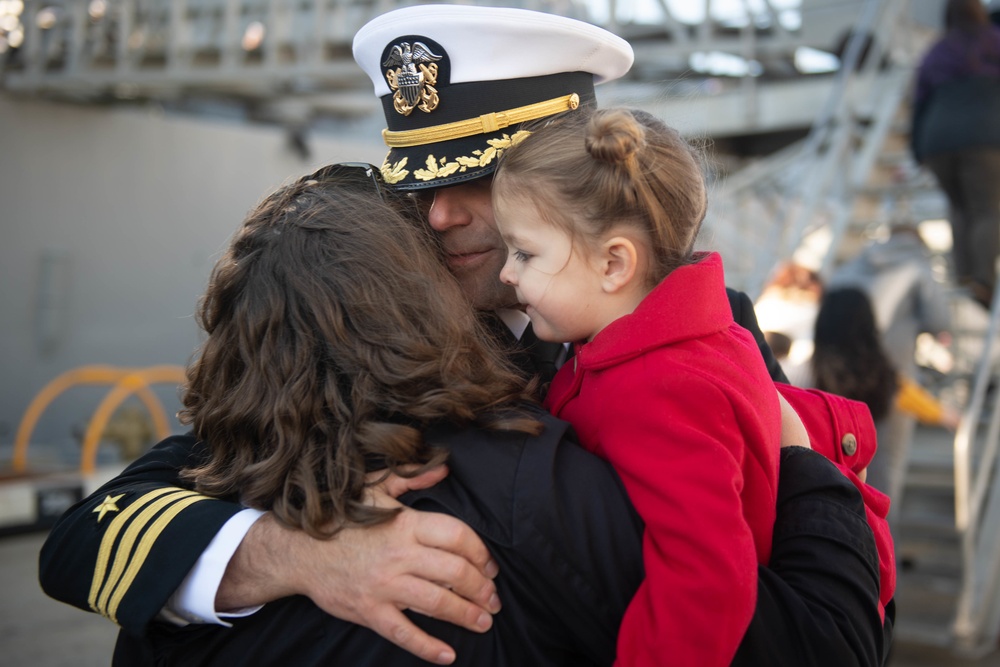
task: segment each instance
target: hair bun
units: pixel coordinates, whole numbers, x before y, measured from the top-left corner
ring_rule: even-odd
[[[590,122],[585,143],[586,148],[594,159],[610,163],[620,163],[629,159],[645,146],[645,129],[628,110],[614,110],[607,112],[596,111]]]

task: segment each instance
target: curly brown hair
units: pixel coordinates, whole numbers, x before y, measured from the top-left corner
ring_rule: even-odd
[[[518,401],[534,399],[534,385],[527,386],[485,335],[459,288],[435,254],[430,234],[402,212],[406,201],[387,193],[384,202],[365,181],[315,178],[313,174],[271,194],[251,212],[216,265],[195,317],[208,336],[188,368],[181,418],[210,449],[208,461],[183,473],[203,493],[219,496],[238,495],[245,505],[273,511],[282,521],[318,537],[334,535],[347,521],[366,524],[388,520],[395,512],[364,504],[367,472],[376,469],[441,462],[444,455],[421,437],[424,427],[440,421],[537,433],[541,425],[509,409]]]

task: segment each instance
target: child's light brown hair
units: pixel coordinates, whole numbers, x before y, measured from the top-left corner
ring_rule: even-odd
[[[651,252],[646,280],[654,285],[679,266],[691,263],[693,246],[707,209],[706,186],[698,154],[680,133],[645,111],[621,108],[590,110],[584,108],[528,128],[532,134],[504,154],[494,182],[494,199],[532,200],[546,220],[587,241],[595,240],[624,225],[642,234]]]

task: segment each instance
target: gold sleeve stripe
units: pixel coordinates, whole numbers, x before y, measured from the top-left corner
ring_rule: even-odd
[[[179,489],[168,487],[155,490],[146,494],[130,504],[126,509],[118,513],[110,523],[104,533],[99,550],[90,592],[88,602],[93,610],[97,612],[96,601],[100,587],[103,582],[111,552],[116,539],[121,529],[127,525],[133,515],[137,513],[145,504],[166,493],[179,491]]]
[[[163,509],[184,498],[198,496],[195,492],[185,490],[167,495],[150,503],[131,522],[123,534],[118,547],[115,551],[114,562],[104,583],[97,601],[98,612],[107,617],[107,605],[112,592],[117,588],[118,582],[132,557],[133,548],[139,536],[154,517],[160,513]]]
[[[178,501],[157,518],[143,536],[124,574],[114,590],[107,608],[107,617],[117,624],[117,611],[122,600],[127,593],[135,578],[143,566],[152,547],[163,531],[176,516],[195,503],[210,499],[203,494]]]
[[[139,534],[146,526],[163,508],[180,499],[197,495],[195,492],[176,488],[166,488],[150,492],[129,505],[128,509],[114,518],[102,541],[88,602],[93,609],[102,615],[106,615],[103,610],[111,591],[115,586],[131,555],[132,548]],[[118,546],[114,549],[114,540],[124,527],[125,531]]]

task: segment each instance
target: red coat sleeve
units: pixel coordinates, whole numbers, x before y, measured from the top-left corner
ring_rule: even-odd
[[[809,390],[783,384],[777,384],[778,389],[800,416],[810,436],[811,447],[832,461],[858,487],[864,501],[868,522],[875,536],[879,554],[880,568],[880,613],[884,620],[884,608],[894,595],[896,580],[894,546],[886,517],[889,509],[889,498],[878,490],[862,482],[857,475],[870,463],[877,449],[876,430],[869,411],[863,403],[817,390]]]

